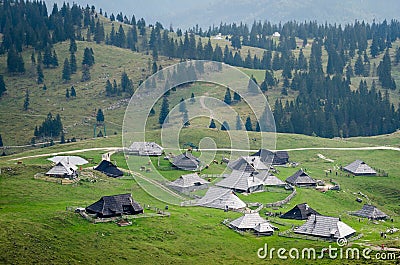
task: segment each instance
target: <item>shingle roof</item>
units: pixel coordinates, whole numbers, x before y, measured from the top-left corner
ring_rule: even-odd
[[[267,223],[261,223],[257,225],[254,229],[256,232],[263,233],[272,233],[274,232],[274,228],[273,227],[270,223],[266,222]]]
[[[190,170],[192,171],[197,170],[200,164],[200,162],[198,158],[194,156],[190,153],[188,152],[186,152],[184,153],[174,157],[172,163],[172,164],[180,169],[186,170]]]
[[[229,209],[241,209],[246,207],[246,205],[243,201],[238,198],[232,190],[220,187],[210,187],[204,197],[203,197],[197,201],[196,205],[201,206],[213,208],[224,209],[228,208]]]
[[[199,177],[198,174],[194,173],[190,174],[188,174],[180,176],[179,178],[169,184],[173,186],[184,187],[189,187],[194,186],[197,184],[201,185],[204,184],[208,184],[208,181],[205,180]]]
[[[133,142],[129,148],[128,149],[129,152],[134,152],[141,156],[152,155],[161,155],[163,151],[163,149],[161,146],[154,142]]]
[[[319,213],[310,207],[309,207],[307,203],[303,203],[297,205],[287,212],[281,216],[281,218],[288,219],[306,220],[309,216],[313,214],[315,215],[319,215]]]
[[[387,215],[383,212],[374,206],[373,205],[365,204],[362,208],[361,210],[351,213],[353,215],[366,218],[379,219],[384,219],[388,218],[388,215]]]
[[[312,178],[306,173],[301,169],[299,170],[291,176],[286,179],[286,183],[287,182],[293,185],[316,185],[316,181]]]
[[[355,175],[375,175],[376,173],[377,172],[370,167],[364,162],[360,160],[357,160],[344,167],[343,169]]]
[[[65,161],[59,161],[56,165],[47,172],[46,175],[66,176],[70,176],[74,175],[77,168],[75,165],[66,163]]]
[[[287,151],[279,151],[273,152],[269,150],[265,149],[260,149],[260,150],[252,155],[252,156],[256,156],[260,157],[263,162],[268,165],[279,165],[286,164],[289,160],[289,155]]]
[[[299,227],[294,229],[294,233],[303,234],[327,238],[342,238],[352,236],[356,231],[352,228],[346,224],[340,221],[339,218],[327,216],[317,215],[311,215],[308,219],[305,224]]]
[[[77,165],[83,165],[88,163],[89,162],[85,159],[78,156],[57,156],[47,159],[55,163],[59,163],[57,162],[63,161],[68,164]]]
[[[252,172],[262,170],[267,170],[270,168],[262,162],[260,157],[256,156],[243,156],[241,157],[240,157],[234,161],[228,163],[228,167],[229,167],[234,170],[237,170],[247,172]]]
[[[103,161],[95,168],[94,169],[103,173],[111,177],[119,177],[123,176],[123,172],[119,169],[113,164],[109,161],[105,160],[101,160]]]
[[[85,208],[90,213],[95,213],[101,216],[114,216],[123,214],[127,214],[127,210],[126,207],[132,207],[133,211],[137,213],[143,212],[143,208],[136,202],[133,199],[131,194],[121,194],[119,195],[107,196],[103,196],[100,200]]]
[[[269,186],[282,186],[286,184],[286,183],[281,180],[275,176],[271,174],[266,174],[266,175],[263,179],[264,185]]]
[[[267,223],[267,220],[263,219],[259,214],[260,213],[248,213],[250,214],[246,214],[230,222],[230,226],[231,226],[237,229],[245,229],[243,230],[250,229],[255,229],[256,226],[260,224]]]
[[[262,186],[263,184],[262,180],[260,180],[255,172],[243,172],[238,170],[234,170],[231,174],[216,184],[216,186],[218,186],[232,189],[246,191],[250,188],[253,187]]]

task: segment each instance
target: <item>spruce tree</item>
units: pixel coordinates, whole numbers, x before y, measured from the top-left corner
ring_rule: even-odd
[[[230,89],[228,88],[227,87],[226,92],[224,98],[224,102],[229,105],[231,105],[232,102]]]
[[[3,142],[1,134],[0,135],[0,147],[3,147]]]
[[[185,105],[185,100],[182,98],[181,98],[179,106],[179,110],[182,114],[183,113],[187,112],[186,103]]]
[[[246,119],[245,125],[246,131],[253,131],[253,128],[250,116],[249,115]]]
[[[71,54],[76,52],[77,50],[77,45],[75,39],[76,38],[71,38],[70,41],[69,51]]]
[[[195,96],[193,92],[191,94],[190,102],[193,103],[195,102]]]
[[[213,129],[217,127],[216,126],[214,119],[211,119],[210,123],[209,128]]]
[[[89,81],[91,79],[90,70],[89,66],[87,65],[83,65],[82,68],[82,76],[81,80],[82,82]]]
[[[42,84],[44,81],[44,76],[43,71],[41,65],[42,64],[37,64],[36,71],[37,69],[37,82],[38,84]]]
[[[233,100],[237,102],[241,101],[241,96],[235,91],[234,93]]]
[[[64,64],[62,74],[62,79],[66,81],[69,81],[71,78],[71,71],[70,64],[67,58],[66,58],[64,62]]]
[[[65,95],[66,99],[69,99],[70,97],[70,93],[68,87],[66,90],[66,94]]]
[[[54,67],[58,67],[59,66],[58,59],[57,55],[55,50],[53,50],[52,63],[51,63]]]
[[[222,125],[221,126],[221,131],[226,131],[230,130],[230,129],[229,125],[227,121],[224,121]]]
[[[101,108],[99,108],[96,115],[96,119],[97,123],[104,123],[104,116],[103,112]]]
[[[70,96],[75,98],[76,96],[76,91],[74,87],[75,86],[72,86],[70,92]]]
[[[159,123],[161,126],[165,123],[168,122],[167,117],[169,113],[169,105],[168,98],[167,96],[163,96],[163,99],[161,108],[159,116]]]
[[[105,88],[106,96],[111,96],[113,93],[113,88],[111,83],[109,79],[108,81],[107,79]]]
[[[71,74],[73,74],[77,72],[77,66],[76,57],[74,53],[70,53],[70,66]]]

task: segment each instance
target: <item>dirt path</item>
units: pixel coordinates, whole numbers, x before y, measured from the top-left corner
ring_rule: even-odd
[[[200,101],[199,99],[202,108],[208,110],[210,113],[210,118],[213,119],[214,115],[213,110],[212,110],[205,105],[205,97],[209,95],[208,94],[207,92],[205,93],[204,94],[204,95],[200,97]]]

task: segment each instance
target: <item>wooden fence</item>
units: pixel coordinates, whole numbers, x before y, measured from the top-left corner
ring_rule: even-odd
[[[268,203],[264,206],[267,208],[277,207],[281,207],[283,205],[288,203],[297,193],[295,188],[294,188],[291,194],[290,194],[283,200],[272,203]]]

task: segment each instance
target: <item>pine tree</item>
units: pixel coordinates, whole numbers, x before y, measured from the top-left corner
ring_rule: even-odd
[[[62,79],[66,81],[72,80],[71,79],[71,73],[70,64],[67,58],[64,60],[64,64],[62,74]]]
[[[69,99],[70,97],[70,93],[68,87],[66,90],[66,94],[65,95],[66,99]]]
[[[185,105],[185,100],[182,98],[181,98],[179,106],[179,110],[182,114],[183,113],[187,112],[186,103]]]
[[[365,71],[363,62],[361,56],[359,55],[355,63],[354,68],[354,74],[358,76],[359,76],[363,75]]]
[[[227,121],[224,121],[222,125],[221,126],[221,131],[226,131],[230,130],[230,129],[229,125]]]
[[[241,97],[236,91],[234,93],[233,100],[237,102],[240,102],[242,98]]]
[[[229,105],[231,105],[232,102],[230,89],[228,88],[227,87],[226,92],[224,98],[224,102]]]
[[[213,129],[217,127],[216,126],[214,119],[211,119],[210,123],[209,128]]]
[[[72,86],[70,92],[70,96],[74,98],[76,97],[76,91],[74,87],[75,86]]]
[[[89,66],[87,65],[83,65],[82,68],[82,76],[81,80],[82,82],[89,81],[91,79],[90,70]]]
[[[101,108],[99,108],[96,115],[96,119],[97,123],[104,123],[105,117],[104,119],[104,114]]]
[[[58,59],[57,55],[55,50],[53,50],[52,63],[51,63],[54,67],[58,67],[59,66]]]
[[[245,125],[246,131],[253,131],[253,128],[250,116],[249,115],[246,119]]]
[[[236,118],[236,130],[242,130],[243,128],[241,119],[239,113]]]
[[[76,38],[71,38],[70,41],[69,51],[71,54],[76,52],[77,50],[77,45],[75,39]]]
[[[259,122],[257,120],[256,125],[256,132],[260,132],[261,130]]]
[[[43,63],[47,69],[48,68],[53,64],[52,63],[52,56],[50,47],[46,47],[43,58]],[[39,59],[38,60],[39,62]]]
[[[155,111],[153,107],[152,107],[149,114],[150,116],[154,116],[155,115]]]
[[[108,81],[107,79],[105,88],[106,96],[111,96],[113,93],[113,88],[111,83],[109,79]]]
[[[0,147],[3,147],[4,146],[3,143],[2,137],[0,133]]]
[[[191,94],[190,102],[193,103],[195,102],[195,96],[193,92]]]
[[[23,106],[23,110],[26,111],[28,110],[30,102],[29,94],[29,90],[27,89],[25,94],[25,98]]]
[[[44,81],[44,76],[43,71],[41,65],[42,64],[37,64],[36,71],[37,69],[37,82],[38,84],[42,84]]]
[[[184,112],[183,115],[183,126],[186,127],[190,126],[190,120],[189,122],[188,112]]]
[[[74,53],[70,53],[70,66],[71,74],[73,74],[77,72],[77,65],[76,58]]]
[[[163,124],[168,122],[167,115],[168,117],[169,111],[169,104],[167,96],[164,96],[163,99],[161,108],[159,118],[159,123],[162,127]]]
[[[4,83],[4,79],[3,75],[0,75],[0,98],[1,98],[3,94],[7,91],[5,81]]]
[[[64,144],[66,141],[65,142],[65,137],[64,132],[61,132],[60,143],[60,144]]]
[[[88,65],[90,67],[94,65],[95,61],[94,62],[94,57],[93,50],[87,47],[86,47],[84,51],[84,57],[83,55],[82,65]]]

